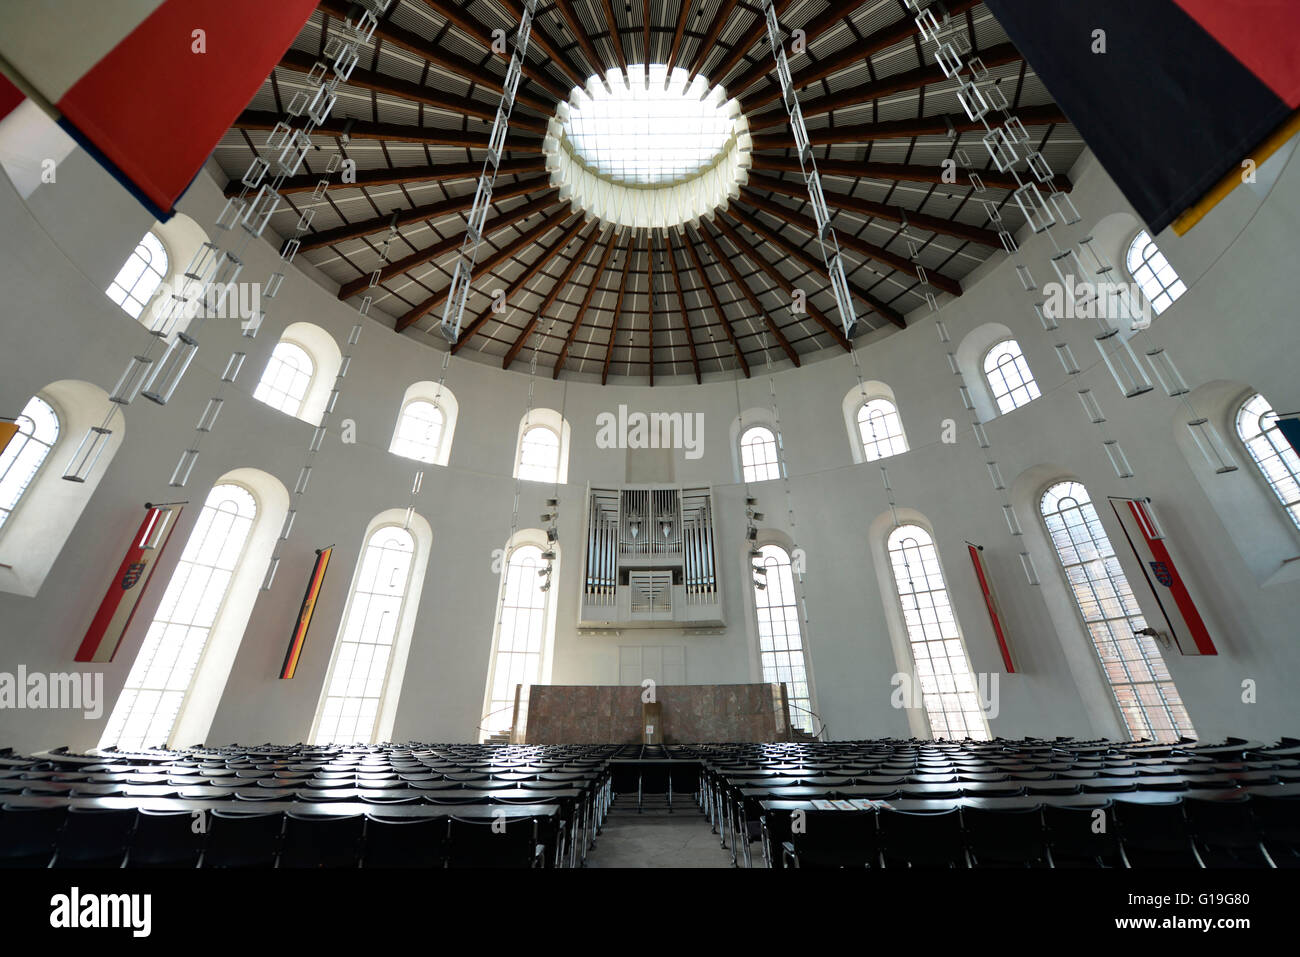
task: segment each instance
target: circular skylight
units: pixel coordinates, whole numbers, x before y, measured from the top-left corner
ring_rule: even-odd
[[[553,181],[563,196],[590,214],[617,225],[643,227],[676,225],[710,215],[735,195],[746,180],[752,145],[741,106],[700,74],[690,81],[687,71],[660,64],[632,64],[626,71],[610,70],[604,77],[592,76],[584,87],[576,87],[548,126],[544,149]]]

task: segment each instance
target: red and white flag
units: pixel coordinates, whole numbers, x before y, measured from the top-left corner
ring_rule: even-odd
[[[1009,646],[996,596],[982,559],[980,547],[967,542],[969,552],[985,602],[992,626],[1007,673],[1015,673],[1016,670]]]
[[[180,506],[150,507],[127,551],[75,656],[77,662],[109,662],[113,660],[148,582],[156,561],[169,540],[181,510]],[[159,528],[159,522],[167,522],[165,527]],[[145,547],[155,541],[155,547]]]
[[[1183,655],[1217,655],[1217,650],[1166,545],[1162,531],[1143,500],[1111,498],[1111,505],[1136,556],[1157,604],[1164,618],[1167,632]]]

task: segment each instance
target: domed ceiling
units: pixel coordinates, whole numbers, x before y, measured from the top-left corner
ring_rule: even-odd
[[[797,365],[818,349],[848,350],[829,289],[759,0],[543,0],[538,12],[455,353],[525,370],[536,348],[539,373],[647,379],[760,370],[768,358]],[[493,52],[493,30],[513,36],[523,5],[517,0],[394,0],[328,121],[318,131],[302,173],[286,181],[272,228],[288,237],[305,209],[316,211],[299,255],[337,283],[342,301],[374,294],[371,316],[442,347],[437,331],[510,55]],[[964,172],[947,163],[964,146],[1013,232],[1023,223],[1005,175],[994,170],[952,87],[921,46],[912,15],[900,0],[776,0],[782,26],[806,45],[790,63],[864,334],[888,334],[925,301],[910,260],[909,241],[937,290],[958,297],[963,278],[1002,247]],[[983,3],[955,0],[947,4],[1054,170],[1069,170],[1084,144]],[[351,5],[343,0],[325,0],[214,153],[237,195],[239,180]],[[395,213],[398,232],[376,290],[368,288]],[[339,151],[356,165],[355,183],[324,170]],[[808,298],[805,312],[791,310],[798,289]]]

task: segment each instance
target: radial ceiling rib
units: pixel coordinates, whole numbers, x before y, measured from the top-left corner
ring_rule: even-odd
[[[314,135],[338,137],[346,131],[352,139],[370,139],[484,150],[488,143],[488,134],[459,130],[446,130],[429,127],[344,119],[334,117],[314,129]],[[232,124],[235,129],[270,131],[283,119],[282,115],[267,111],[243,111]],[[510,151],[529,153],[542,153],[542,139],[520,139],[512,135],[508,147]]]
[[[915,265],[906,258],[861,239],[846,231],[837,231],[837,239],[841,247],[906,275],[910,278],[915,278]],[[742,194],[742,201],[794,226],[812,236],[817,236],[817,224],[813,218],[758,195],[754,191],[747,189]],[[962,290],[959,282],[941,274],[936,270],[930,270],[929,283],[939,289],[954,296],[961,296]]]
[[[805,118],[828,113],[840,109],[863,105],[894,94],[951,81],[939,66],[927,66],[881,78],[873,82],[855,85],[835,93],[801,99],[800,108]],[[996,67],[1020,61],[1022,57],[1012,44],[1004,44],[989,49],[980,55],[987,67]],[[751,131],[783,126],[789,123],[788,115],[783,108],[776,108],[748,118]],[[764,104],[756,103],[750,108],[757,109]],[[778,96],[764,102],[774,102]]]
[[[585,263],[590,250],[595,243],[603,234],[603,229],[597,225],[583,243],[580,249],[553,284],[542,303],[537,309],[534,316],[525,326],[507,352],[502,364],[502,369],[508,369],[541,319],[567,285],[578,268]]]
[[[569,352],[579,330],[584,323],[587,311],[603,276],[609,259],[618,247],[618,231],[610,231],[604,252],[588,286],[582,302],[566,337],[552,372],[553,379],[557,378],[568,357]]]
[[[583,27],[573,7],[571,0],[555,0],[555,6],[570,30],[576,38],[588,62],[592,74],[599,75],[604,73],[604,62],[587,32]]]
[[[757,268],[761,271],[793,300],[797,290],[795,284],[786,278],[775,265],[769,262],[751,245],[722,216],[714,219],[715,226],[729,239],[734,247]],[[852,350],[851,344],[844,334],[841,326],[834,323],[812,303],[807,295],[811,290],[804,290],[807,313],[846,351]]]
[[[761,222],[758,218],[740,209],[733,203],[728,210],[728,215],[746,226],[761,239],[771,243],[815,273],[821,279],[826,279],[825,264]],[[898,327],[905,328],[906,324],[902,315],[897,311],[863,289],[850,279],[848,283],[850,292],[878,314],[894,323]]]
[[[475,266],[474,275],[478,278],[489,274],[498,266],[539,240],[553,229],[559,226],[573,214],[567,203],[562,209],[531,229],[525,232]],[[396,331],[402,331],[445,302],[451,289],[450,284],[442,290],[413,307],[397,320]],[[469,330],[462,329],[461,342],[467,339]],[[474,328],[481,324],[485,317],[481,317]]]
[[[746,377],[750,377],[750,368],[743,351],[704,268],[689,231],[683,237],[683,246],[686,250],[702,286],[706,292],[717,317],[734,349],[736,358]]]
[[[330,178],[326,189],[330,191],[415,183],[437,183],[475,179],[482,173],[483,162],[467,162],[408,167],[384,168],[356,171],[352,182]],[[302,174],[284,179],[279,192],[283,195],[314,191],[321,183],[323,172]],[[500,176],[540,172],[545,171],[545,161],[539,158],[520,158],[501,161],[498,170]],[[231,179],[223,190],[226,196],[238,195],[247,187],[240,179]]]
[[[628,63],[611,0],[601,0],[612,43],[616,56],[622,69],[626,71]]]
[[[504,79],[493,75],[474,62],[451,53],[415,33],[396,26],[389,20],[382,20],[376,30],[375,37],[391,45],[463,79],[499,93],[504,91]],[[321,0],[319,8],[333,18],[341,20],[348,15],[353,6],[351,0]],[[554,106],[545,100],[535,98],[522,88],[516,95],[516,102],[548,115]]]
[[[818,172],[824,177],[862,178],[875,180],[920,182],[956,186],[955,182],[945,182],[943,167],[912,164],[896,164],[851,160],[817,159]],[[757,154],[752,157],[752,169],[798,173],[803,173],[796,157]],[[986,187],[1013,190],[1019,186],[1013,175],[981,170],[979,174]],[[1073,188],[1069,177],[1058,173],[1053,180],[1057,189],[1068,192]]]
[[[392,216],[378,216],[371,219],[343,225],[304,237],[301,249],[315,249],[386,230],[393,224]],[[398,227],[424,221],[435,222],[451,215],[468,211],[474,203],[474,194],[468,194],[434,203],[399,211],[396,222]],[[494,191],[494,199],[504,200],[535,192],[550,191],[559,192],[550,186],[548,177],[543,176],[500,187]]]
[[[693,80],[695,76],[699,74],[708,56],[713,50],[719,36],[737,5],[737,0],[723,0],[717,12],[713,18],[708,32],[703,40],[697,47],[689,73],[689,79]]]
[[[415,251],[407,256],[381,267],[379,281],[383,283],[414,268],[433,261],[459,248],[464,238],[463,226],[433,245]],[[523,221],[535,214],[545,212],[559,205],[555,196],[545,196],[496,216],[485,225],[484,234],[489,236],[499,230]],[[370,273],[342,285],[338,295],[341,300],[345,300],[367,289],[370,284]]]
[[[581,69],[577,65],[568,55],[566,51],[553,45],[546,33],[540,9],[534,19],[530,39],[530,50],[536,43],[536,48],[540,50],[565,73],[574,84],[581,84],[584,80]],[[522,18],[524,7],[518,0],[496,0],[505,7],[516,26]]]
[[[993,248],[1001,248],[1001,242],[996,232],[945,218],[932,216],[894,206],[874,202],[834,191],[824,190],[827,206],[833,211],[851,212],[863,217],[876,217],[900,223],[910,223],[922,229],[959,238]],[[808,189],[804,183],[783,180],[759,174],[752,174],[745,189],[752,191],[761,190],[788,196],[801,201],[808,201]]]
[[[664,235],[665,253],[673,279],[677,300],[695,377],[697,384],[702,382],[701,369],[687,308],[682,289],[676,257],[671,238],[673,230],[667,230]]]
[[[965,114],[942,114],[911,119],[820,128],[808,131],[814,146],[833,144],[861,144],[876,141],[927,135],[949,136],[952,131],[963,133],[985,130],[982,122],[970,120]],[[1021,108],[1016,113],[1026,127],[1068,122],[1058,105],[1048,104]],[[777,134],[760,134],[753,137],[754,150],[777,150],[793,146],[790,132],[784,131]]]
[[[513,52],[513,35],[518,24],[517,17],[514,26],[505,29],[511,40],[504,51],[498,52],[493,47],[493,37],[490,29],[486,24],[469,14],[455,3],[445,3],[440,0],[421,0],[424,4],[457,28],[465,36],[498,58],[508,62]],[[522,66],[523,75],[559,99],[567,97],[566,91],[543,72],[525,60]],[[539,48],[544,44],[539,31],[534,31],[532,36],[538,39]],[[563,62],[553,60],[558,67],[564,68]]]
[[[681,0],[680,6],[672,43],[667,61],[667,65],[670,72],[678,63],[678,59],[681,49],[687,20],[692,4],[692,0]]]
[[[417,102],[454,116],[470,116],[489,121],[495,117],[496,105],[439,92],[428,87],[357,67],[350,76],[347,85],[355,88],[380,92],[412,102]],[[307,73],[319,62],[315,56],[291,49],[281,59],[279,66],[296,72]],[[546,120],[515,113],[511,118],[511,128],[544,134],[546,130]]]
[[[773,322],[768,313],[736,269],[731,257],[724,255],[709,232],[701,221],[699,232],[717,262],[721,264],[733,283],[741,292],[756,316],[760,316],[787,356],[796,368],[801,365],[798,355],[777,325]]]
[[[866,60],[896,44],[914,39],[917,35],[917,27],[912,15],[908,14],[898,21],[850,44],[841,50],[795,71],[791,78],[796,90],[801,90],[810,85]],[[778,84],[741,100],[746,110],[755,109],[780,97],[780,88]],[[983,0],[958,0],[948,4],[949,11],[955,16],[976,5]],[[810,27],[808,43],[812,44],[814,37]]]
[[[652,19],[651,8],[652,0],[644,0],[642,8],[643,20],[643,59],[646,64],[653,62],[653,52],[651,46],[651,23]],[[653,384],[653,365],[652,363],[651,376],[651,384]]]
[[[507,307],[509,300],[526,287],[529,282],[557,255],[563,251],[586,224],[584,220],[578,219],[567,228],[565,232],[556,243],[546,249],[504,290],[504,302]],[[486,323],[496,312],[492,305],[478,315],[472,322],[463,326],[458,341],[451,346],[451,354],[456,354]],[[491,273],[496,267],[511,257],[505,256],[496,256],[483,264],[483,269],[475,274],[479,279]]]
[[[627,282],[637,238],[634,233],[629,239],[611,323],[610,332],[602,368],[602,385],[606,385],[617,334],[619,322],[623,307]]]
[[[725,78],[752,49],[759,55],[766,53],[770,58],[771,52],[766,39],[767,35],[765,14],[759,9],[753,24],[743,37],[731,48],[727,55],[713,72],[714,83],[725,83]],[[775,7],[778,18],[782,16],[793,0],[777,0]],[[735,96],[735,90],[728,84],[729,95]]]

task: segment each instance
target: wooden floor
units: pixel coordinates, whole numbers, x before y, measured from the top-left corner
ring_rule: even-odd
[[[594,848],[588,853],[586,866],[597,868],[731,868],[729,852],[720,846],[718,835],[712,832],[707,819],[690,796],[676,796],[670,814],[664,795],[648,796],[641,814],[637,812],[635,795],[620,795],[613,804]]]

